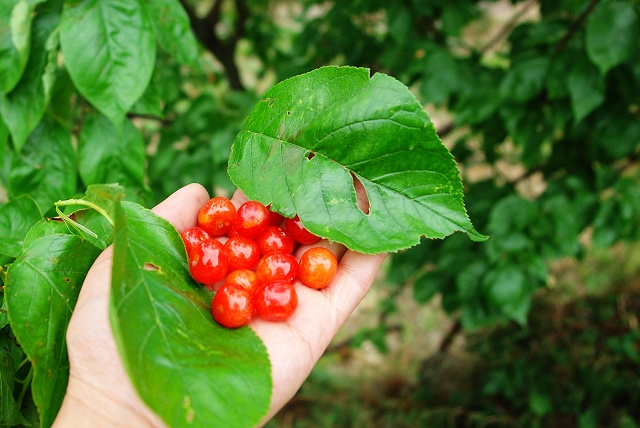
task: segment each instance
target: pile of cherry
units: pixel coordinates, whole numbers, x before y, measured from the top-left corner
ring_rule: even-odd
[[[331,251],[323,247],[312,247],[305,251],[298,262],[293,253],[299,245],[312,245],[321,239],[306,230],[297,216],[293,218],[284,218],[258,201],[248,201],[237,208],[228,198],[214,197],[204,204],[198,213],[197,226],[184,231],[181,235],[187,251],[191,276],[194,280],[215,291],[211,306],[213,318],[224,327],[235,328],[245,325],[255,317],[271,321],[284,321],[293,314],[298,304],[298,298],[293,284],[297,280],[310,288],[321,289],[330,284],[337,269],[337,259]]]

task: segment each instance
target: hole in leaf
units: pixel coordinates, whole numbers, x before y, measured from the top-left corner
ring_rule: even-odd
[[[358,207],[364,214],[369,215],[370,211],[370,204],[369,200],[368,195],[364,186],[353,172],[351,172],[354,188],[356,192],[357,199],[357,203]]]
[[[287,116],[291,116],[292,112],[291,111],[287,111],[286,114]]]
[[[159,271],[160,269],[158,266],[152,263],[146,262],[144,265],[144,270],[151,271]]]
[[[309,152],[306,156],[307,160],[311,160],[314,156],[315,158],[315,153],[313,152]]]

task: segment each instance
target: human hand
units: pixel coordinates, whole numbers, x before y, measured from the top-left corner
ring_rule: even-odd
[[[69,382],[66,395],[54,426],[143,426],[164,427],[164,423],[138,396],[126,373],[116,347],[108,316],[112,258],[110,246],[97,259],[87,274],[67,331],[67,343],[70,366]],[[339,268],[331,285],[324,290],[314,290],[297,283],[296,288],[299,300],[298,309],[288,321],[275,323],[256,319],[249,324],[265,344],[272,366],[273,392],[269,410],[262,422],[268,421],[293,397],[333,338],[367,292],[385,255],[365,255],[347,250],[342,245],[323,241],[317,244],[331,249],[340,261]],[[210,198],[207,192],[201,185],[191,184],[177,191],[153,209],[155,213],[169,221],[180,232],[195,225],[199,208]],[[247,199],[240,191],[231,199],[237,207]],[[296,254],[298,258],[307,247],[301,247]]]

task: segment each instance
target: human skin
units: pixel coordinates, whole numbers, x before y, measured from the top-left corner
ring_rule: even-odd
[[[126,373],[116,347],[108,316],[112,260],[112,252],[110,246],[97,259],[87,274],[68,328],[66,337],[70,364],[69,382],[62,406],[54,423],[54,427],[166,427],[163,421],[140,399]],[[323,240],[313,246],[326,246],[338,257],[339,267],[331,285],[322,290],[313,290],[299,283],[295,285],[299,300],[298,309],[287,321],[277,323],[256,319],[249,324],[265,344],[272,366],[273,391],[269,409],[261,423],[266,423],[294,396],[335,335],[368,291],[384,258],[384,254],[366,255],[348,250],[341,245]],[[211,198],[206,189],[197,184],[190,184],[178,190],[154,208],[153,212],[169,221],[180,232],[196,225],[198,209]],[[238,207],[248,199],[238,190],[231,200]],[[302,246],[295,252],[298,258],[310,246]]]

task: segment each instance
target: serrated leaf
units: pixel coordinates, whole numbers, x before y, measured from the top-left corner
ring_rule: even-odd
[[[123,121],[122,132],[118,133],[116,128],[107,117],[99,114],[90,114],[85,117],[78,141],[78,166],[80,176],[85,185],[101,183],[113,183],[117,182],[128,188],[143,188],[143,182],[145,158],[143,137],[136,127],[128,120]]]
[[[8,92],[12,90],[18,82],[23,73],[29,57],[30,33],[32,14],[34,6],[28,1],[24,0],[0,0],[0,92]]]
[[[29,195],[22,195],[12,199],[1,207],[0,205],[0,236],[2,236],[2,240],[0,240],[0,254],[16,257],[20,254],[22,247],[24,238],[31,227],[41,220],[42,215],[36,202]]]
[[[53,79],[51,68],[55,68],[55,63],[57,59],[57,50],[51,50],[47,48],[47,41],[59,23],[59,13],[43,13],[36,16],[31,26],[32,30],[30,57],[26,68],[21,80],[12,92],[5,96],[0,92],[0,112],[11,132],[13,144],[16,151],[20,151],[28,136],[38,124],[44,113],[49,100],[49,96]]]
[[[198,48],[196,40],[192,30],[188,15],[178,0],[144,0],[145,7],[146,6],[154,26],[158,43],[162,48],[175,57],[177,61],[183,64],[192,66],[196,65],[198,53]]]
[[[60,27],[60,39],[65,62],[70,75],[78,90],[100,111],[119,127],[126,113],[145,90],[151,78],[155,61],[155,35],[152,23],[145,9],[138,1],[120,0],[65,1]]]
[[[608,1],[599,3],[587,20],[586,33],[586,52],[592,62],[597,65],[602,75],[606,74],[610,69],[623,62],[631,56],[638,45],[639,30],[638,17],[632,3],[620,1]]]
[[[78,294],[87,271],[99,253],[99,249],[75,236],[54,234],[42,236],[31,241],[21,254],[9,268],[5,293],[11,328],[35,368],[31,387],[34,400],[40,412],[41,426],[47,427],[51,425],[59,409],[67,387],[69,365],[66,350],[65,334]]]
[[[71,133],[59,124],[49,120],[43,120],[30,135],[22,151],[13,156],[9,177],[8,191],[11,198],[23,194],[28,194],[34,198],[43,213],[47,212],[55,201],[67,198],[74,194],[76,190],[76,166],[75,153],[71,138]]]
[[[474,230],[463,205],[463,189],[458,169],[452,156],[440,140],[427,114],[406,86],[391,77],[381,74],[370,77],[367,69],[348,67],[325,67],[281,82],[268,91],[250,114],[232,147],[228,171],[232,180],[249,198],[272,204],[274,208],[286,216],[299,215],[304,225],[315,234],[344,244],[351,249],[366,253],[393,251],[416,245],[421,237],[442,238],[456,231],[465,231],[471,239],[482,241],[486,238]],[[369,213],[365,213],[357,207],[354,177],[365,187],[370,205]]]
[[[110,311],[112,329],[126,369],[134,386],[143,400],[170,426],[210,427],[214,426],[243,427],[256,425],[267,411],[270,402],[271,390],[270,365],[265,346],[249,327],[232,330],[224,328],[214,322],[210,312],[211,294],[190,278],[184,246],[178,233],[168,222],[136,204],[124,202],[116,207],[116,225]]]

